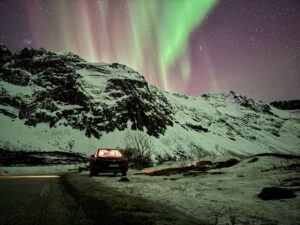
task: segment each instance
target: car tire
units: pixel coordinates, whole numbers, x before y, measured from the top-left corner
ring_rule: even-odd
[[[92,176],[96,176],[98,174],[92,169],[91,168],[90,173],[91,178]]]
[[[122,171],[122,176],[127,176],[127,171]]]

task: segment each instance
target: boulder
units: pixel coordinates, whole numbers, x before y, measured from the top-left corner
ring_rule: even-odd
[[[296,196],[293,190],[288,189],[284,188],[272,187],[265,187],[267,188],[263,188],[262,190],[257,196],[263,200],[269,200],[286,199],[295,198]]]

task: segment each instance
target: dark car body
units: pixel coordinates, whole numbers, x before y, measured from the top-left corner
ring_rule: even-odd
[[[95,176],[99,173],[112,172],[115,174],[121,171],[122,175],[122,176],[126,176],[128,169],[128,160],[124,155],[122,151],[117,149],[99,149],[97,150],[96,150],[95,154],[91,156],[90,163],[90,176]]]

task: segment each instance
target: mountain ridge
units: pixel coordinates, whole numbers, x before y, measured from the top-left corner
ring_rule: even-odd
[[[177,155],[183,152],[186,157],[195,157],[200,154],[216,153],[221,154],[240,154],[245,155],[266,152],[299,153],[300,139],[300,121],[296,118],[291,118],[289,113],[284,112],[269,105],[246,97],[232,91],[215,94],[204,94],[200,96],[189,96],[178,94],[174,94],[159,90],[154,86],[147,83],[143,76],[126,66],[116,63],[111,64],[101,63],[89,63],[72,53],[55,53],[42,49],[36,50],[26,48],[19,52],[13,54],[3,44],[0,48],[0,121],[8,132],[0,132],[0,144],[25,146],[29,149],[60,150],[90,153],[98,146],[126,148],[130,143],[126,138],[126,132],[143,132],[152,143],[153,152],[157,155]],[[14,141],[8,134],[19,131],[20,140]],[[71,150],[69,143],[73,143]]]
[[[165,127],[171,123],[171,120],[167,118],[169,112],[167,103],[163,96],[157,91],[150,91],[144,78],[134,71],[127,67],[116,63],[112,64],[87,64],[84,60],[73,54],[56,54],[43,49],[37,50],[24,48],[19,54],[11,55],[13,61],[2,64],[1,75],[1,79],[9,83],[21,86],[30,86],[34,89],[30,96],[23,96],[24,98],[11,98],[5,99],[7,104],[10,100],[11,106],[16,106],[16,101],[20,102],[18,118],[25,119],[25,125],[34,126],[38,123],[44,122],[49,123],[50,128],[62,119],[68,120],[65,124],[81,130],[85,130],[85,134],[89,137],[92,135],[97,138],[101,137],[100,129],[109,132],[116,128],[120,130],[127,128],[127,122],[129,119],[132,123],[132,128],[142,130],[144,125],[149,135],[157,136],[164,131]],[[156,98],[160,98],[159,104],[159,108],[153,108],[149,107],[144,99],[151,102],[156,101]],[[89,115],[93,116],[92,120],[109,121],[109,123],[98,126],[95,121],[90,121]],[[104,81],[96,86],[93,82],[94,78]],[[116,99],[113,108],[109,107],[111,98]],[[1,90],[2,95],[9,95],[3,87]],[[151,117],[144,115],[145,110],[153,114]],[[72,105],[75,107],[66,109],[65,105]],[[119,112],[123,112],[115,116],[113,112]],[[128,72],[126,79],[122,76],[126,75],[124,71]],[[140,89],[146,89],[144,91],[136,91]],[[164,114],[163,120],[159,117]],[[163,110],[159,113],[156,109]],[[105,97],[99,99],[99,95]],[[91,69],[95,72],[90,74]],[[25,102],[22,101],[25,97]]]

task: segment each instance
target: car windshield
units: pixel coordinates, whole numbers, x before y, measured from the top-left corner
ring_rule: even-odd
[[[98,153],[98,157],[122,157],[122,155],[120,151],[118,150],[108,150],[102,149],[104,150],[99,150]]]

